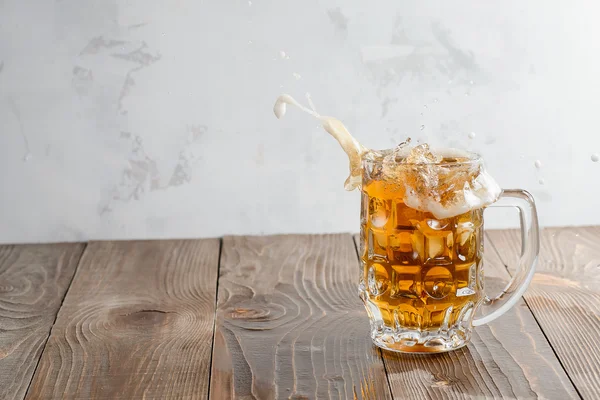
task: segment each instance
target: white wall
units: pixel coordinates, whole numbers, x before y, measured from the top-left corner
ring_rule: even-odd
[[[537,198],[543,225],[599,224],[600,163],[591,163],[590,154],[600,151],[600,28],[597,17],[600,7],[592,1],[505,1],[501,2],[447,1],[330,1],[64,0],[56,2],[29,0],[2,0],[0,10],[0,242],[22,242],[125,238],[205,237],[226,234],[358,231],[358,194],[342,190],[348,164],[338,145],[309,118],[292,109],[283,121],[274,119],[271,108],[278,93],[287,92],[301,98],[310,91],[319,112],[341,118],[364,145],[377,148],[390,147],[409,136],[439,145],[466,147],[483,153],[491,172],[504,187],[528,188]],[[498,217],[489,224],[497,227],[507,223]],[[544,164],[539,171],[532,165],[537,158]]]

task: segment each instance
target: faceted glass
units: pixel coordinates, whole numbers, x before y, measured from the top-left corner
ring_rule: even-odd
[[[432,213],[409,207],[404,203],[406,195],[404,186],[389,181],[389,174],[384,174],[379,163],[366,160],[363,164],[360,247],[361,268],[359,278],[359,292],[367,310],[371,324],[371,336],[375,344],[385,349],[404,352],[443,352],[461,347],[470,341],[475,311],[483,303],[499,300],[506,294],[527,286],[530,276],[514,279],[503,294],[492,300],[485,296],[483,273],[483,208],[471,210],[449,218],[436,218]],[[532,201],[534,226],[527,229],[535,237],[527,242],[534,242],[534,262],[527,261],[527,270],[532,271],[537,257],[537,219]],[[519,191],[513,195],[504,193],[501,197],[517,197],[526,192]],[[492,319],[504,312],[492,310]],[[450,172],[447,179],[453,179],[452,165],[448,164]],[[456,175],[465,169],[456,168]],[[405,168],[418,168],[407,164]]]

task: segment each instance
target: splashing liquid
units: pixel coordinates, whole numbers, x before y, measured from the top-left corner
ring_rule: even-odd
[[[362,177],[361,168],[361,163],[362,155],[366,153],[368,149],[361,145],[349,132],[342,122],[335,118],[326,116],[321,116],[315,111],[303,106],[289,95],[285,94],[278,97],[273,110],[277,118],[280,119],[285,115],[287,108],[287,104],[292,105],[320,120],[323,128],[338,141],[342,148],[349,158],[349,167],[350,173],[344,184],[346,190],[350,191],[360,186]]]
[[[482,161],[477,155],[456,149],[447,149],[431,150],[425,143],[409,148],[410,140],[392,149],[378,151],[369,149],[360,144],[349,132],[342,122],[335,118],[321,115],[317,113],[309,97],[310,109],[302,105],[285,93],[277,99],[273,110],[278,119],[286,114],[287,105],[292,105],[318,119],[325,130],[336,139],[349,158],[349,175],[345,182],[345,189],[350,191],[361,186],[364,193],[370,187],[381,186],[381,196],[403,202],[406,206],[416,210],[432,213],[437,218],[450,218],[469,211],[482,208],[496,201],[502,191],[494,179],[486,172]]]

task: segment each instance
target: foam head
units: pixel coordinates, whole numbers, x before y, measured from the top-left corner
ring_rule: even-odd
[[[448,148],[431,150],[425,143],[410,149],[406,146],[379,152],[370,152],[364,159],[363,164],[366,182],[370,179],[381,180],[387,183],[393,192],[397,192],[407,206],[422,211],[430,212],[437,218],[449,218],[468,211],[484,207],[496,201],[501,191],[500,187],[486,171],[482,160],[478,155],[461,150]]]

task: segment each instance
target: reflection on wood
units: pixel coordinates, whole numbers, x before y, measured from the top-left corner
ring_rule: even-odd
[[[600,346],[598,342],[600,334],[600,227],[581,227],[579,228],[547,228],[542,231],[540,256],[537,271],[530,288],[524,297],[537,319],[581,396],[586,399],[600,399]],[[502,260],[510,267],[514,266],[517,258],[520,241],[517,231],[504,230],[502,231],[490,231],[490,236]]]
[[[208,391],[209,363],[213,328],[219,246],[219,240],[200,240],[188,241],[175,240],[171,241],[103,242],[89,244],[81,260],[78,270],[60,311],[28,393],[27,399],[134,399],[205,398]]]
[[[0,399],[7,400],[23,398],[33,374],[55,318],[73,275],[85,244],[49,244],[37,245],[0,246]]]
[[[269,399],[282,398],[303,399],[322,398],[337,398],[382,399],[391,398],[379,351],[370,343],[368,319],[357,293],[358,263],[351,235],[292,235],[264,237],[228,237],[224,239],[220,272],[216,336],[213,357],[211,399],[243,398]]]

